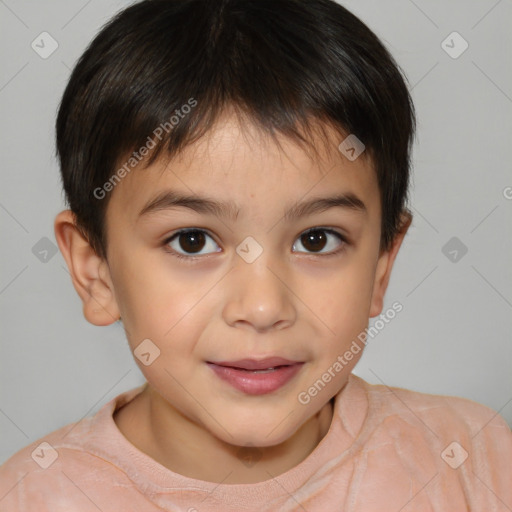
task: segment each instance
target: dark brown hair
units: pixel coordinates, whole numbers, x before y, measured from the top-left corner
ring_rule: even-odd
[[[410,169],[410,154],[415,128],[414,108],[400,68],[374,33],[354,15],[333,0],[144,0],[123,10],[106,24],[90,44],[75,66],[61,101],[56,123],[56,144],[66,198],[80,228],[100,257],[106,257],[105,213],[109,197],[99,197],[98,192],[114,175],[123,158],[152,140],[155,146],[145,164],[149,165],[164,151],[171,156],[206,133],[226,107],[232,106],[271,136],[279,133],[303,142],[313,122],[337,127],[341,133],[356,135],[366,146],[366,154],[371,156],[377,176],[382,202],[381,249],[388,249],[401,226],[403,212],[410,213],[406,207]],[[159,138],[154,136],[155,129],[179,115],[179,121]]]

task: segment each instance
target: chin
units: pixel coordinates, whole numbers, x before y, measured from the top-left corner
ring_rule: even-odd
[[[214,434],[222,441],[231,445],[241,447],[251,446],[264,448],[278,445],[286,441],[297,432],[301,425],[289,425],[285,428],[282,422],[282,417],[272,422],[270,427],[268,423],[262,424],[255,421],[249,425],[238,425],[234,422],[229,423],[230,427],[227,428],[229,434],[225,431],[216,427]]]

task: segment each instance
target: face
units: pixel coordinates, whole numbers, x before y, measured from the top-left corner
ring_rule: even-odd
[[[322,152],[322,158],[312,158],[290,140],[282,138],[280,148],[253,128],[245,127],[243,133],[233,118],[224,118],[208,136],[181,152],[178,158],[129,173],[115,188],[107,209],[108,269],[117,310],[122,317],[132,351],[144,353],[145,362],[135,359],[151,387],[163,397],[165,404],[227,443],[238,445],[273,446],[288,439],[342,388],[362,352],[333,371],[333,366],[367,326],[369,317],[379,313],[382,280],[387,261],[379,257],[381,209],[376,177],[370,161],[361,156],[352,163],[338,152]],[[223,369],[208,363],[277,357],[301,364],[263,374]],[[332,377],[314,394],[307,392],[330,367]],[[334,133],[331,142],[335,148],[341,141]],[[175,201],[183,196],[194,196],[194,201]],[[206,199],[226,206],[215,209]]]

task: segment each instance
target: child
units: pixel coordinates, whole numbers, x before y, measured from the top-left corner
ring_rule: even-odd
[[[57,118],[57,149],[69,208],[55,219],[55,233],[88,321],[101,327],[122,319],[130,347],[147,383],[115,398],[94,415],[49,434],[15,454],[0,469],[0,510],[5,511],[297,511],[512,511],[512,432],[496,412],[465,399],[430,395],[368,383],[350,373],[363,353],[369,317],[391,318],[402,310],[398,301],[384,312],[383,303],[393,264],[412,217],[406,206],[411,146],[415,124],[413,105],[399,69],[375,35],[360,21],[332,0],[146,0],[128,7],[105,26],[80,59],[66,88]]]

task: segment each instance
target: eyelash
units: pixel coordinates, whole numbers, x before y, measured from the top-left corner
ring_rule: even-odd
[[[189,263],[193,263],[197,260],[207,257],[209,255],[202,255],[196,256],[188,255],[184,255],[175,251],[168,246],[169,243],[180,235],[191,231],[204,233],[213,239],[213,237],[206,230],[197,228],[186,228],[178,231],[164,240],[163,245],[165,251],[175,257],[181,260]],[[336,236],[342,243],[341,247],[334,251],[327,253],[303,253],[312,256],[318,256],[325,257],[336,256],[344,252],[349,244],[349,242],[345,236],[333,229],[321,227],[315,227],[306,230],[300,234],[298,238],[311,232],[321,231]]]

